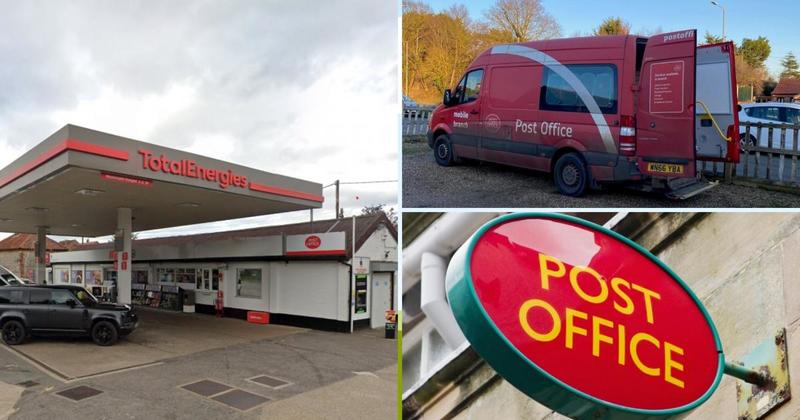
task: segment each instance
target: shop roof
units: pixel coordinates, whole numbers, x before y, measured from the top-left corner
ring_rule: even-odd
[[[33,251],[37,238],[35,234],[14,234],[0,241],[0,251]],[[70,248],[47,237],[47,251],[65,251],[70,250]]]
[[[772,93],[773,96],[795,96],[800,95],[800,79],[786,77],[781,79],[775,88]]]
[[[179,245],[187,243],[214,241],[250,237],[259,237],[279,235],[297,235],[313,233],[338,232],[344,232],[346,240],[346,249],[349,257],[351,251],[352,227],[353,217],[347,217],[342,219],[336,219],[316,220],[312,223],[308,222],[227,231],[189,235],[161,237],[137,240],[133,240],[133,248],[148,246],[169,245]],[[360,248],[364,243],[382,224],[386,226],[393,238],[397,240],[397,230],[382,211],[375,214],[356,216],[356,249]],[[78,245],[74,250],[111,249],[114,244],[110,242]]]
[[[67,125],[4,168],[0,169],[0,232],[35,233],[39,226],[45,226],[49,234],[91,237],[115,234],[118,208],[133,208],[133,231],[139,231],[316,208],[322,207],[322,184],[267,172],[211,158],[71,125]]]

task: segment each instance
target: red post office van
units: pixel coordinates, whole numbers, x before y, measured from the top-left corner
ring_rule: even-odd
[[[433,112],[428,131],[428,142],[439,165],[449,166],[465,158],[511,165],[553,173],[555,185],[562,194],[576,196],[605,183],[623,183],[648,191],[662,191],[672,198],[687,198],[715,186],[697,175],[697,160],[739,162],[738,113],[733,44],[729,42],[696,47],[696,29],[644,37],[631,35],[559,39],[495,46],[484,52],[470,65],[454,90],[445,90],[443,103]]]

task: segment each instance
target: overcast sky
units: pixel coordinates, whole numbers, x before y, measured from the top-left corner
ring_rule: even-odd
[[[398,6],[392,2],[364,0],[320,1],[28,1],[0,0],[0,168],[6,165],[68,123],[201,154],[271,172],[302,178],[327,185],[338,179],[345,181],[397,180],[398,176]],[[341,196],[347,215],[366,205],[385,203],[396,208],[397,184],[343,186]],[[306,220],[309,212],[294,213],[160,231],[159,235],[225,229]],[[334,217],[333,188],[326,188],[324,210],[314,212],[317,219]]]

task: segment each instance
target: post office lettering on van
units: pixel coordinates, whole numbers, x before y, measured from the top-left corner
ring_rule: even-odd
[[[515,131],[521,131],[522,133],[537,134],[537,128],[538,122],[524,122],[523,120],[517,119],[515,123]]]
[[[688,29],[688,31],[666,34],[663,37],[663,42],[667,42],[687,39],[688,38],[692,38],[694,35],[694,31]]]

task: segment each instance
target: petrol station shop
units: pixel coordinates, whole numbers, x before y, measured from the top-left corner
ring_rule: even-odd
[[[123,257],[123,261],[130,261],[132,280],[130,294],[132,304],[171,310],[215,313],[215,301],[221,291],[224,315],[244,318],[252,311],[268,314],[269,322],[343,331],[349,330],[349,314],[351,287],[355,287],[354,322],[375,328],[383,325],[385,311],[394,308],[397,244],[395,229],[383,213],[370,215],[205,234],[134,240],[130,257]],[[119,287],[114,261],[113,243],[83,245],[72,251],[53,254],[50,258],[48,283],[84,285],[102,300],[116,301]],[[356,226],[355,259],[351,258],[354,220]]]

